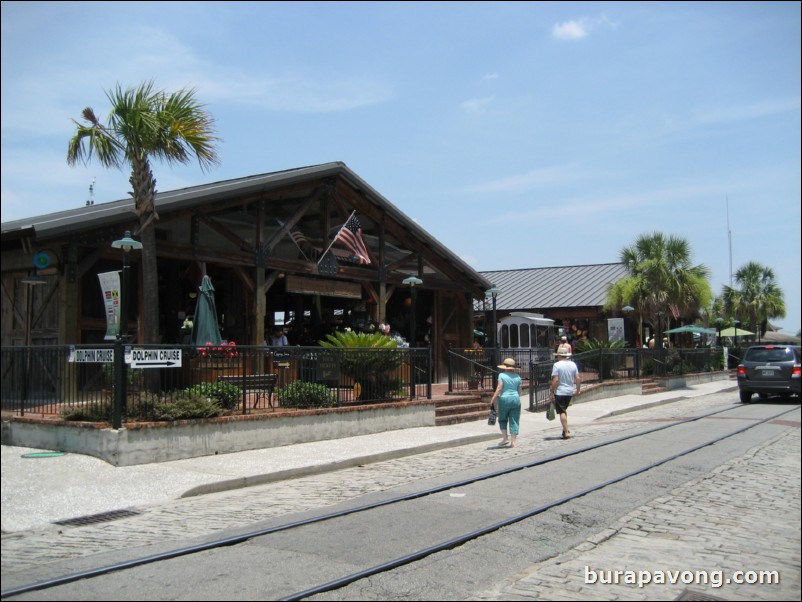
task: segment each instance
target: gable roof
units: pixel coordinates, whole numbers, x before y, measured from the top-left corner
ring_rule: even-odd
[[[598,307],[604,306],[610,285],[627,276],[627,272],[623,263],[537,268],[481,272],[479,273],[501,290],[497,298],[496,306],[498,310],[507,311],[530,309]]]
[[[206,208],[223,211],[234,203],[250,203],[269,197],[281,211],[287,203],[299,203],[313,195],[314,191],[337,187],[344,195],[342,203],[349,203],[358,213],[364,227],[364,237],[378,241],[380,235],[387,239],[385,263],[401,275],[414,273],[418,270],[417,256],[422,256],[426,264],[436,266],[438,272],[447,276],[455,289],[470,291],[474,297],[481,296],[489,284],[482,276],[363,180],[342,162],[333,162],[210,183],[156,194],[156,204],[160,216],[179,215]],[[78,207],[73,209],[1,223],[3,247],[28,239],[37,244],[50,240],[95,232],[102,228],[112,228],[136,220],[133,198]],[[254,224],[246,220],[241,227],[252,230]],[[297,226],[305,233],[307,227],[302,221]],[[235,226],[227,224],[232,231]]]

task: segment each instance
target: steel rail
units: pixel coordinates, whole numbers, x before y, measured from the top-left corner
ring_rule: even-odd
[[[376,502],[238,535],[189,546],[57,577],[1,591],[0,600],[29,592],[44,590],[70,583],[148,564],[219,548],[241,544],[252,539],[389,505],[416,499],[527,469],[532,468],[633,439],[700,420],[745,406],[737,405],[641,431],[519,465]],[[409,563],[439,551],[455,547],[460,544],[513,523],[535,515],[548,509],[653,468],[661,464],[759,425],[795,410],[791,409],[760,421],[745,428],[649,466],[636,472],[576,494],[535,510],[400,558],[313,588],[300,593],[306,596],[338,588],[364,577]],[[300,600],[297,593],[281,600]]]

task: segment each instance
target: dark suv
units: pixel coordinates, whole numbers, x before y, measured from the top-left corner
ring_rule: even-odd
[[[742,361],[737,370],[737,378],[741,402],[746,403],[750,401],[753,393],[758,393],[762,399],[772,394],[801,396],[802,380],[800,369],[801,359],[800,346],[786,345],[759,345],[749,347],[746,351]]]

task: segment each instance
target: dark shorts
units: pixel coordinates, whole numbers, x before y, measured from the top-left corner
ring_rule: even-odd
[[[567,413],[567,409],[571,402],[573,396],[555,395],[554,397],[555,409],[557,413]]]

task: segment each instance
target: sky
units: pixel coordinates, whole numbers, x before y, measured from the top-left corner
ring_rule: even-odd
[[[159,192],[339,160],[477,271],[618,263],[623,248],[654,232],[682,237],[691,245],[693,263],[708,266],[713,293],[734,282],[732,274],[751,260],[771,268],[784,294],[788,315],[771,321],[794,335],[801,328],[800,283],[800,3],[796,2],[145,2],[2,2],[2,222],[127,197],[129,173],[92,164],[72,167],[66,164],[67,142],[87,105],[105,121],[110,106],[105,93],[149,81],[169,92],[191,87],[215,121],[221,165],[204,172],[195,161],[186,166],[153,165]]]

